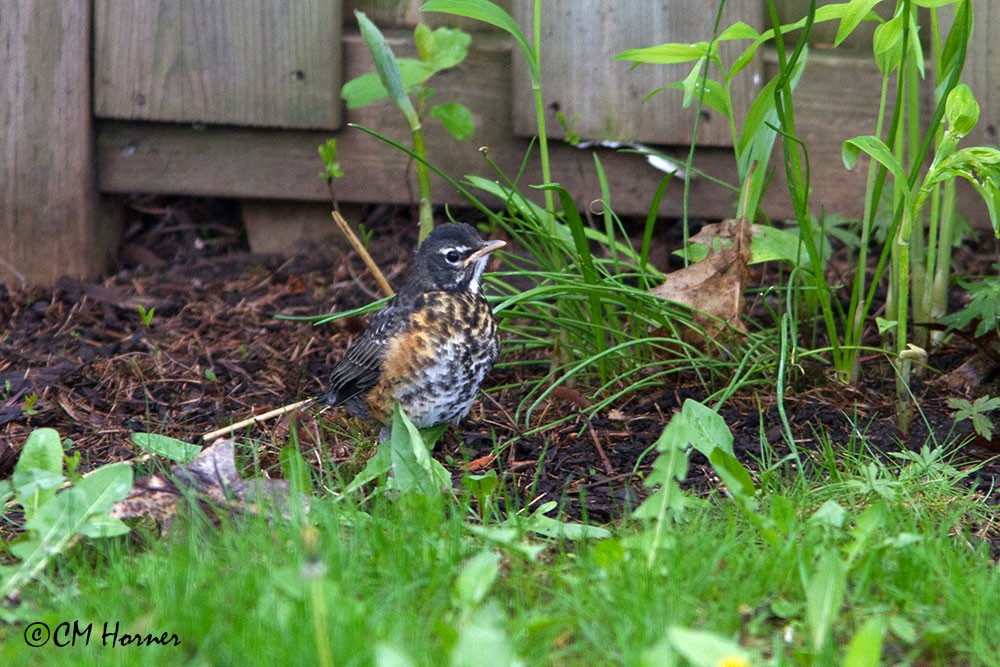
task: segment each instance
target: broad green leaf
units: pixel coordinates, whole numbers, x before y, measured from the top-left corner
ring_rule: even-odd
[[[127,534],[131,530],[122,520],[107,514],[96,514],[89,517],[80,530],[80,534],[90,538],[104,538]]]
[[[420,7],[420,11],[449,13],[485,22],[510,34],[519,44],[532,70],[532,81],[537,81],[539,76],[538,65],[533,53],[533,49],[514,19],[503,9],[489,0],[429,0]]]
[[[876,27],[873,38],[873,50],[875,61],[882,74],[886,76],[899,67],[902,60],[902,34],[903,18],[900,14],[892,19],[883,23]]]
[[[554,509],[555,503],[551,507],[544,509],[540,508],[531,514],[521,525],[531,531],[547,537],[560,538],[571,540],[604,539],[611,536],[611,532],[604,528],[581,523],[561,520],[547,516],[546,513]]]
[[[345,101],[348,109],[360,108],[390,97],[377,72],[369,72],[345,83],[341,90],[341,96]],[[429,63],[411,58],[400,58],[396,61],[399,67],[402,85],[408,91],[414,87],[427,81],[436,72]]]
[[[652,470],[643,482],[646,487],[660,487],[642,503],[633,513],[633,518],[663,520],[669,516],[680,516],[689,504],[689,499],[681,489],[678,483],[686,478],[688,467],[688,435],[687,416],[683,411],[673,415],[654,445],[661,454],[654,460]]]
[[[435,72],[454,67],[461,63],[466,58],[471,40],[471,35],[457,28],[440,27],[432,31],[424,24],[420,22],[415,33],[415,39],[421,59],[429,64]]]
[[[53,555],[62,554],[76,535],[94,533],[103,536],[120,534],[122,523],[110,521],[98,515],[105,515],[119,499],[124,498],[132,487],[132,469],[130,464],[122,462],[102,467],[90,473],[45,503],[24,525],[31,537],[11,549],[22,561],[16,569],[0,583],[0,598],[4,598],[33,579],[45,566]],[[87,524],[92,521],[95,527],[88,529]]]
[[[749,472],[732,453],[718,446],[712,451],[709,460],[713,468],[732,495],[744,498],[752,498],[756,493],[757,489]]]
[[[432,31],[426,24],[421,21],[416,26],[414,32],[414,42],[420,59],[424,61],[429,61],[433,55],[434,51],[434,36]]]
[[[612,60],[622,60],[650,64],[676,64],[690,62],[698,60],[709,55],[709,45],[706,41],[693,44],[669,43],[651,47],[629,49],[614,56]]]
[[[876,324],[879,335],[883,335],[895,328],[898,324],[898,320],[890,320],[877,316],[876,317]]]
[[[472,608],[483,602],[499,575],[500,555],[494,550],[484,550],[471,558],[464,563],[461,571],[455,581],[454,588],[457,605],[461,608]]]
[[[462,478],[462,485],[479,500],[481,504],[485,503],[490,495],[494,492],[499,485],[497,473],[495,469],[490,469],[486,473],[479,475],[472,474],[466,475]]]
[[[721,665],[732,667],[751,667],[750,655],[736,641],[711,632],[693,630],[677,626],[668,629],[667,636],[673,647],[692,665],[696,667],[717,667]]]
[[[416,667],[416,663],[406,654],[402,650],[387,644],[378,644],[375,649],[375,667]]]
[[[830,631],[838,618],[846,589],[846,569],[838,554],[831,550],[822,557],[814,573],[810,578],[806,587],[806,616],[811,635],[813,651],[819,652],[830,638]]]
[[[746,23],[741,21],[737,21],[723,30],[718,36],[716,41],[726,41],[748,39],[756,39],[760,37],[760,33],[754,28]]]
[[[384,476],[392,469],[392,460],[390,448],[383,445],[378,448],[373,456],[369,458],[365,466],[352,480],[344,490],[345,494],[352,493],[363,486]]]
[[[134,444],[143,449],[154,454],[179,463],[187,463],[193,461],[201,451],[200,447],[171,437],[149,433],[133,433],[130,438]]]
[[[729,454],[733,454],[733,435],[725,421],[716,411],[692,399],[686,399],[682,408],[682,412],[686,417],[686,428],[685,437],[690,445],[709,458],[713,451],[718,448]]]
[[[431,117],[442,122],[446,130],[455,138],[463,141],[471,138],[475,131],[475,123],[471,112],[465,105],[453,102],[433,106],[430,112]]]
[[[50,428],[41,428],[33,430],[26,440],[12,474],[11,481],[18,502],[22,506],[29,517],[42,505],[53,497],[64,481],[62,473],[64,452],[58,431]]]
[[[500,525],[494,524],[485,525],[479,524],[466,524],[466,529],[473,534],[491,541],[515,553],[522,555],[530,561],[536,561],[538,557],[546,548],[543,544],[533,543],[524,539],[523,531],[513,527],[507,523]]]
[[[683,91],[682,108],[689,108],[699,87],[699,82],[702,77],[702,70],[706,65],[706,59],[699,59],[692,68],[689,74],[681,83],[681,90]]]
[[[980,107],[968,85],[960,83],[949,93],[946,103],[945,117],[950,128],[960,136],[965,136],[974,128],[978,121],[980,113]]]
[[[131,464],[126,461],[103,466],[88,473],[75,483],[72,488],[84,494],[88,514],[105,513],[111,510],[115,502],[125,497],[132,488],[133,472]]]
[[[403,84],[398,61],[385,40],[384,36],[363,12],[355,10],[363,41],[371,54],[381,82],[391,98],[403,113],[411,127],[419,123],[416,111]]]
[[[882,646],[884,631],[884,625],[880,617],[870,617],[856,633],[849,643],[842,663],[844,667],[879,667],[881,663]]]
[[[833,500],[827,500],[809,517],[808,522],[812,524],[817,524],[827,526],[831,528],[839,530],[843,527],[847,519],[847,511],[839,504]]]
[[[54,496],[67,480],[61,472],[54,472],[37,468],[16,469],[11,481],[16,493],[17,502],[24,508],[26,517],[30,517],[38,508]]]
[[[905,170],[885,143],[877,137],[869,135],[852,138],[844,142],[842,149],[842,158],[845,166],[849,171],[853,169],[861,152],[866,153],[888,169],[895,179],[904,188],[908,178]]]
[[[493,667],[519,667],[525,663],[518,658],[515,647],[504,628],[505,614],[498,604],[492,602],[484,605],[461,620],[457,628],[458,636],[450,655],[450,667],[480,667],[487,664]]]
[[[673,647],[668,637],[665,637],[642,652],[639,667],[676,667],[680,662],[680,657],[677,652]]]
[[[800,241],[798,229],[781,229],[769,226],[759,226],[755,230],[751,243],[751,265],[769,261],[780,260],[786,261],[793,266],[807,262],[808,256]],[[829,243],[824,237],[824,256],[828,256]]]
[[[397,403],[394,407],[389,443],[391,454],[393,477],[393,488],[403,493],[415,493],[427,496],[440,496],[442,489],[451,487],[451,476],[441,463],[433,458],[419,430],[408,418]]]
[[[882,20],[870,10],[882,0],[851,0],[844,9],[844,12],[839,24],[837,34],[834,41],[834,46],[839,46],[841,42],[849,36],[862,21],[867,19]]]
[[[729,93],[722,84],[711,78],[698,77],[694,83],[693,94],[699,97],[705,105],[723,115],[726,119],[732,121],[733,113],[730,101]],[[682,81],[671,84],[665,88],[685,90],[686,81]],[[647,96],[646,99],[665,89],[661,88]]]

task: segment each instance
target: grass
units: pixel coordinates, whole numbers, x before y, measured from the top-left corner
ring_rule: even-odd
[[[1000,575],[974,531],[996,513],[959,483],[964,474],[932,449],[886,462],[855,443],[830,444],[829,455],[817,454],[805,474],[788,474],[782,463],[764,470],[754,512],[776,526],[779,539],[769,539],[749,514],[721,493],[690,505],[680,520],[672,521],[650,567],[645,557],[650,523],[635,520],[611,527],[610,538],[585,541],[548,539],[525,530],[527,521],[477,523],[475,503],[419,495],[315,498],[307,519],[225,518],[219,528],[196,511],[181,519],[166,538],[142,543],[130,537],[80,543],[20,596],[23,604],[11,611],[21,622],[0,628],[2,664],[321,664],[316,642],[327,636],[333,664],[515,664],[515,657],[530,665],[655,665],[656,650],[675,651],[700,665],[708,644],[666,640],[669,627],[697,630],[747,653],[753,664],[840,664],[853,637],[872,618],[882,628],[883,660],[897,664],[992,664],[1000,647]],[[30,648],[22,637],[29,622],[92,626],[89,646]],[[831,555],[844,565],[843,602],[831,608],[825,629],[816,626],[818,603],[812,595],[823,559]],[[180,646],[109,647],[102,644],[103,623],[129,634],[177,635]]]

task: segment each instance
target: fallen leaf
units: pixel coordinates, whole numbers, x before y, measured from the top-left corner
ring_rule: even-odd
[[[190,463],[171,466],[171,475],[157,474],[137,481],[126,498],[116,503],[110,514],[118,519],[148,517],[157,521],[163,532],[168,529],[177,512],[179,501],[186,498],[234,512],[247,512],[258,514],[264,509],[258,503],[287,515],[289,499],[289,485],[287,480],[255,479],[243,479],[236,468],[234,443],[231,439],[220,439],[207,447]],[[308,498],[303,499],[308,511]]]
[[[467,468],[468,471],[472,472],[488,468],[497,458],[494,454],[488,454],[469,461]]]
[[[706,225],[695,235],[690,238],[690,243],[703,244],[708,248],[708,255],[703,259],[686,267],[667,274],[664,282],[650,291],[653,295],[688,306],[697,311],[694,320],[711,336],[717,335],[722,328],[720,321],[739,331],[745,331],[741,316],[744,306],[743,290],[751,257],[750,251],[752,227],[744,217]]]

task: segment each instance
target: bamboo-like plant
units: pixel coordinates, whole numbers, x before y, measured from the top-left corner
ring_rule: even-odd
[[[551,176],[541,79],[541,0],[534,0],[533,19],[533,39],[530,43],[516,22],[505,10],[489,0],[429,0],[420,7],[420,11],[446,13],[481,21],[503,30],[513,37],[522,51],[528,65],[535,106],[540,161],[543,183],[551,183]],[[544,193],[546,211],[551,215],[554,210],[553,192],[547,189]]]
[[[366,46],[373,57],[376,72],[363,75],[345,83],[341,93],[350,109],[362,107],[388,97],[395,103],[405,118],[411,134],[414,153],[421,159],[416,160],[420,237],[422,241],[433,228],[432,206],[422,123],[425,108],[435,91],[423,84],[437,72],[459,65],[466,57],[470,36],[459,29],[442,28],[432,31],[423,22],[417,25],[413,36],[421,59],[397,58],[388,45],[382,33],[364,13],[356,10],[355,14]],[[431,117],[441,121],[448,132],[457,139],[464,140],[470,137],[475,130],[471,113],[463,104],[448,103],[433,106],[430,110]]]
[[[900,426],[909,424],[909,380],[914,359],[925,357],[929,338],[927,326],[912,336],[909,322],[934,323],[944,314],[955,236],[954,179],[967,179],[986,201],[994,231],[1000,232],[997,219],[1000,208],[1000,151],[990,147],[957,148],[959,141],[976,125],[979,109],[971,90],[959,83],[972,30],[972,6],[969,0],[897,0],[892,18],[885,21],[872,11],[881,0],[857,0],[819,7],[811,0],[804,19],[782,26],[773,0],[767,0],[772,29],[760,33],[741,22],[722,30],[709,42],[670,44],[627,51],[617,57],[639,63],[694,63],[690,75],[671,86],[685,91],[685,105],[696,97],[729,120],[740,176],[745,179],[751,157],[766,163],[776,136],[782,139],[786,176],[805,259],[800,272],[815,295],[829,339],[832,363],[845,382],[858,380],[859,356],[876,289],[883,277],[888,277],[887,317],[878,319],[879,330],[888,335],[886,349],[896,364]],[[816,236],[809,206],[808,156],[796,135],[792,90],[807,56],[806,39],[814,23],[838,20],[837,46],[864,21],[878,21],[872,50],[883,79],[875,133],[844,142],[844,165],[852,169],[860,152],[871,157],[856,269],[846,310],[834,300],[824,272],[822,238]],[[732,80],[756,56],[759,46],[774,41],[780,73],[756,97],[740,127],[734,115],[730,91]],[[926,126],[921,125],[918,90],[924,71],[924,56],[918,37],[918,7],[929,11],[935,72],[935,107]],[[890,225],[870,282],[867,273],[870,253],[875,252],[877,220],[886,191],[890,194]],[[722,63],[717,47],[725,41],[750,39],[752,43],[729,65]],[[745,210],[752,216],[761,192],[752,179]],[[940,13],[946,9],[955,13],[949,32],[942,36]],[[793,48],[786,50],[783,35],[800,30]],[[702,69],[712,63],[723,76],[713,79]],[[885,190],[889,175],[892,189]]]

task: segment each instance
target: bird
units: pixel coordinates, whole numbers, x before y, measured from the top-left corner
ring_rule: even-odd
[[[482,293],[482,277],[490,254],[507,244],[501,240],[484,240],[474,228],[464,223],[447,223],[434,228],[418,248],[408,276],[398,293],[371,318],[363,333],[331,371],[324,400],[328,406],[343,406],[350,415],[382,423],[384,440],[395,402],[417,428],[459,423],[469,411],[480,386],[499,354],[498,322]]]

